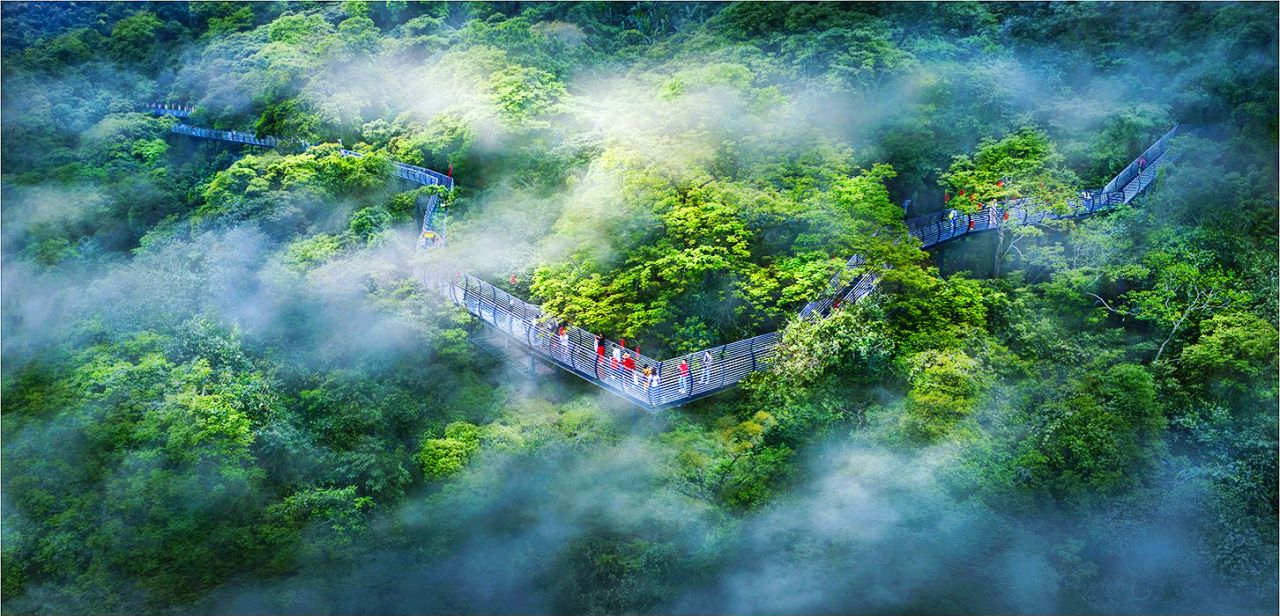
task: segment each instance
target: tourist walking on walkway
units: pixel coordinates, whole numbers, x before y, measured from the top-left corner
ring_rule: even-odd
[[[662,396],[660,388],[661,374],[661,366],[659,365],[654,368],[650,378],[650,383],[651,387],[650,394],[650,403],[654,403],[654,397],[656,394],[659,404],[662,400]]]
[[[686,394],[689,390],[690,371],[687,359],[682,359],[679,365],[679,388],[681,394]]]
[[[558,334],[562,354],[565,356],[565,360],[568,361],[568,345],[569,339],[567,327],[564,323],[561,323]]]
[[[618,346],[613,347],[612,355],[611,368],[613,369],[616,378],[621,379],[622,377],[621,367],[622,357],[622,348]]]
[[[631,377],[633,386],[638,386],[639,384],[638,374],[636,370],[636,364],[634,358],[628,353],[624,353],[623,366],[625,370]]]
[[[601,378],[600,372],[603,366],[605,366],[605,348],[603,338],[604,337],[596,333],[595,338],[596,362],[595,375],[597,379]]]
[[[649,403],[653,405],[655,393],[658,393],[660,379],[659,372],[652,367],[647,367],[645,370],[646,396]]]
[[[709,349],[703,351],[704,352],[702,356],[702,369],[700,379],[700,384],[709,384],[711,376],[712,355]]]

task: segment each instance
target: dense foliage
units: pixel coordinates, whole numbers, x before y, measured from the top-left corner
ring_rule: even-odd
[[[3,606],[14,613],[378,613],[1269,612],[1277,602],[1277,14],[1275,4],[404,3],[4,3],[3,74]],[[479,273],[583,326],[661,357],[784,327],[777,365],[738,390],[649,418],[569,377],[537,374],[414,280],[416,219],[432,189],[410,190],[390,177],[391,159],[453,172],[448,247],[431,255]],[[1108,215],[984,234],[924,254],[905,234],[904,215],[977,211],[996,200],[1029,195],[1050,210],[1105,182],[1177,122],[1195,125],[1149,195]],[[854,253],[880,271],[880,291],[817,322],[791,318]],[[257,151],[170,135],[173,120],[139,112],[148,100],[194,105],[193,124],[285,138],[277,151]],[[367,156],[340,156],[338,141]]]

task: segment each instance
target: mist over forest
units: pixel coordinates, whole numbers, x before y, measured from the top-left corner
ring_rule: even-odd
[[[0,3],[0,399],[0,607],[14,614],[484,614],[1275,613],[1277,604],[1278,206],[1277,3],[649,3],[403,2]],[[513,360],[479,321],[425,286],[415,273],[434,266],[466,270],[581,327],[663,359],[779,329],[783,336],[773,367],[718,395],[651,414],[576,377]],[[1184,126],[1150,191],[1106,214],[1003,227],[924,251],[907,233],[906,217],[979,214],[989,204],[1025,195],[1058,212],[1082,191],[1099,189],[1175,125]],[[856,253],[880,280],[876,292],[819,320],[795,316]],[[274,150],[174,135],[176,119],[147,112],[148,102],[193,108],[187,124],[282,139]],[[435,195],[447,216],[447,246],[418,250],[422,208]],[[416,187],[393,177],[392,160],[451,173],[455,188]]]

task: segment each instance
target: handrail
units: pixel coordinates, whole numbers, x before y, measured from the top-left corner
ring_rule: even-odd
[[[260,138],[250,133],[202,128],[179,123],[171,126],[171,132],[196,137],[271,148],[277,148],[281,142],[278,138],[270,137]],[[392,161],[393,173],[399,178],[425,186],[442,185],[451,190],[454,186],[453,177],[422,167]],[[435,217],[440,200],[438,195],[430,195],[422,220],[418,248],[431,248],[443,244],[443,219],[437,227]],[[173,109],[149,103],[148,107],[154,113],[161,115],[175,115],[182,117],[180,109]],[[340,147],[339,155],[358,158],[365,154]],[[428,242],[429,231],[434,233],[434,237],[441,238],[439,243]]]
[[[396,161],[392,161],[394,172],[398,177],[426,186],[435,185],[442,185],[449,189],[453,189],[454,185],[453,178],[430,169]],[[353,157],[363,157],[365,154],[344,148],[339,150],[342,155]]]
[[[196,137],[271,148],[278,147],[280,140],[274,137],[259,138],[250,133],[235,131],[218,130],[191,126],[179,123],[171,126],[171,132]]]
[[[996,229],[1007,220],[1028,224],[1038,224],[1048,219],[1072,218],[1087,215],[1129,203],[1145,188],[1144,178],[1154,178],[1155,171],[1161,165],[1170,140],[1186,128],[1181,125],[1175,125],[1122,171],[1102,189],[1083,191],[1079,197],[1074,197],[1067,202],[1067,213],[1060,214],[1049,210],[1033,199],[1025,198],[994,204],[974,214],[961,215],[949,220],[947,211],[918,216],[906,221],[909,235],[920,239],[924,249],[964,235]],[[805,317],[823,314],[840,298],[856,300],[869,293],[877,278],[868,273],[847,284],[839,285],[843,274],[866,263],[859,255],[853,255],[841,272],[834,275],[828,284],[828,290],[822,297],[807,304],[799,313]]]
[[[182,118],[188,118],[194,111],[194,107],[163,103],[156,103],[148,103],[144,106],[154,114],[163,116],[167,115]]]
[[[1122,188],[1138,176],[1146,167],[1151,165],[1167,151],[1169,141],[1180,132],[1186,130],[1180,125],[1175,125],[1174,127],[1144,151],[1140,156],[1136,158],[1110,181],[1101,191],[1105,193],[1114,192]],[[1145,164],[1141,163],[1145,160]]]
[[[584,341],[595,340],[594,333],[565,323],[566,336],[558,336],[557,320],[542,309],[465,272],[454,271],[445,275],[422,275],[422,283],[522,346],[528,353],[587,380],[613,394],[651,411],[677,406],[734,387],[750,374],[770,368],[782,335],[778,330],[661,361],[605,340],[603,355]],[[1127,204],[1152,184],[1158,168],[1167,162],[1169,142],[1183,127],[1175,126],[1141,155],[1117,175],[1102,190],[1084,191],[1080,197],[1069,200],[1066,213],[1056,213],[1027,198],[992,205],[974,214],[949,219],[942,213],[915,217],[905,222],[910,236],[920,240],[922,250],[970,234],[994,230],[1006,224],[1037,224],[1046,220],[1086,216]],[[872,293],[880,277],[867,271],[845,285],[839,285],[844,273],[866,264],[865,258],[855,254],[829,282],[829,292],[806,305],[799,313],[803,318],[819,318],[845,302],[855,302]],[[248,133],[198,128],[179,123],[171,128],[177,134],[276,148],[280,140],[272,137],[259,138]],[[440,185],[453,189],[453,177],[428,169],[392,161],[395,176],[425,186]],[[435,231],[433,219],[439,200],[432,194],[423,217],[422,231]],[[630,354],[635,363],[634,371],[612,365],[614,350]],[[679,361],[689,361],[688,379],[680,379]],[[651,381],[642,379],[644,369],[652,369],[655,376]],[[341,155],[359,157],[364,154],[341,148]]]

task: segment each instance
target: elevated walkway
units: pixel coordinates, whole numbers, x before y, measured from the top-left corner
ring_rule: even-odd
[[[422,282],[486,324],[522,352],[590,382],[651,412],[677,406],[735,387],[750,374],[770,367],[782,333],[772,332],[665,360],[656,359],[625,349],[606,339],[603,357],[596,351],[594,334],[567,324],[565,337],[558,336],[559,321],[547,312],[463,271],[424,273]],[[1152,185],[1160,168],[1172,160],[1168,143],[1184,129],[1176,125],[1101,189],[1085,192],[1067,204],[1066,211],[1054,211],[1027,199],[995,204],[978,213],[949,220],[943,213],[920,216],[907,221],[908,233],[927,249],[964,236],[995,230],[1004,225],[1035,225],[1047,220],[1088,216],[1129,203]],[[846,264],[846,271],[834,275],[824,296],[804,306],[799,316],[820,319],[836,305],[860,300],[874,290],[878,278],[867,272],[846,283],[840,282],[867,263],[863,257],[854,254]],[[276,147],[281,141],[273,137],[260,138],[248,133],[200,128],[175,123],[172,132],[195,137],[263,147]],[[392,161],[395,177],[423,186],[454,187],[453,178],[432,170]],[[419,248],[431,249],[444,239],[444,217],[438,215],[438,196],[431,196],[423,217]],[[633,371],[612,368],[614,350],[630,354],[636,365]],[[658,374],[655,385],[647,384],[642,373],[647,367]],[[689,378],[680,379],[679,364],[688,361]],[[158,115],[175,115],[168,109],[152,109]],[[359,157],[364,154],[344,149],[342,155]],[[423,239],[431,234],[440,239],[429,242]]]
[[[1035,225],[1051,219],[1078,218],[1109,210],[1130,202],[1152,185],[1160,169],[1172,160],[1168,147],[1171,139],[1187,130],[1181,126],[1175,126],[1140,155],[1103,188],[1085,191],[1067,203],[1066,212],[1059,212],[1028,199],[1021,199],[992,205],[973,215],[961,215],[949,220],[946,211],[912,218],[906,222],[909,235],[920,240],[923,250],[964,236],[991,231],[1007,225]],[[874,290],[876,279],[873,274],[864,274],[843,285],[841,281],[866,263],[862,256],[854,255],[847,263],[844,272],[834,275],[828,285],[828,293],[804,307],[799,314],[806,316],[826,314],[837,302],[857,301]]]

